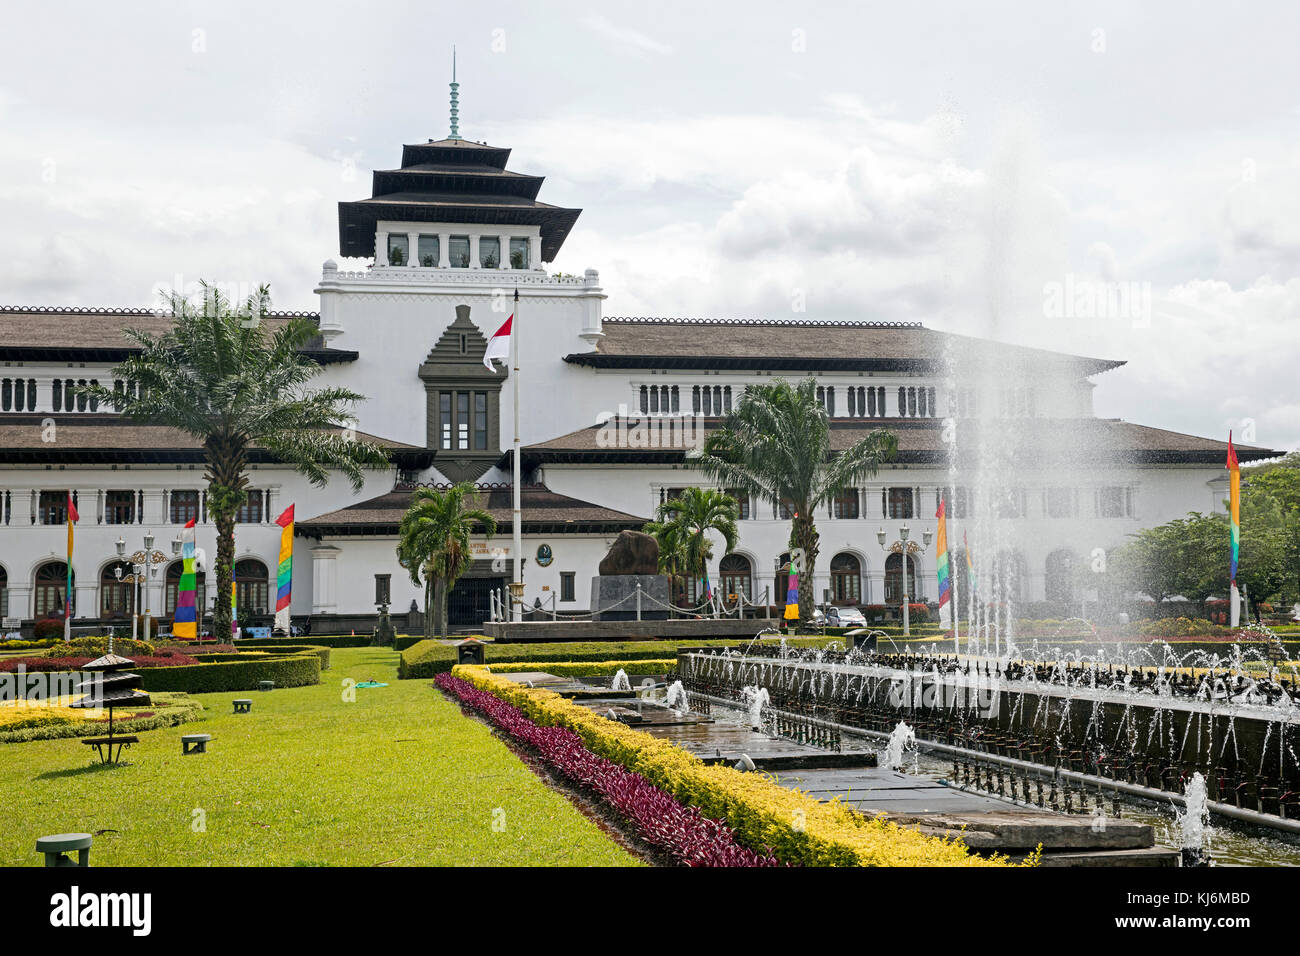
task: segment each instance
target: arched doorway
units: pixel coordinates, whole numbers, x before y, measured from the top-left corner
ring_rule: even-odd
[[[901,605],[905,593],[911,602],[916,601],[916,572],[915,561],[911,555],[905,555],[895,552],[888,556],[885,563],[884,600],[886,604]],[[904,588],[904,558],[906,558],[907,576],[905,591]]]
[[[778,557],[770,603],[779,607],[785,605],[789,584],[789,575],[788,570],[791,558],[789,551],[783,553]]]
[[[238,614],[241,618],[266,614],[268,609],[269,579],[267,567],[262,561],[255,559],[244,559],[236,562],[234,569],[234,579]]]
[[[64,606],[67,590],[67,564],[62,561],[50,561],[41,565],[35,573],[33,593],[33,602],[34,617],[38,619],[64,615]],[[72,605],[75,610],[75,597]],[[73,585],[75,589],[75,572]]]
[[[1075,556],[1069,549],[1059,549],[1050,553],[1045,560],[1045,599],[1050,602],[1058,602],[1067,606],[1072,602],[1074,593],[1074,578]]]
[[[831,581],[831,601],[838,605],[855,605],[860,603],[862,594],[861,579],[861,563],[854,554],[842,552],[833,557],[830,563]]]
[[[105,619],[130,617],[134,610],[136,585],[132,579],[132,565],[126,562],[111,562],[102,569],[100,576],[100,618]],[[121,581],[116,572],[119,568],[121,572]]]
[[[748,558],[739,554],[728,554],[721,559],[719,565],[720,586],[724,600],[732,603],[731,595],[743,595],[746,601],[752,601],[752,565]]]
[[[183,561],[174,561],[167,568],[165,583],[165,613],[167,617],[173,617],[177,604],[177,594],[183,569]],[[196,579],[195,590],[195,606],[201,616],[207,606],[205,599],[205,572],[197,571],[195,575]]]

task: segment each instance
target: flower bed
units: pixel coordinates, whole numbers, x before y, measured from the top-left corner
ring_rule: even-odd
[[[107,727],[108,717],[106,710],[100,718],[86,719],[87,711],[59,706],[16,706],[12,703],[0,707],[0,743],[17,743],[39,740],[88,736],[102,734]],[[115,713],[113,724],[116,733],[135,734],[155,729],[174,726],[200,718],[203,710],[201,703],[185,694],[163,694],[152,694],[149,708],[134,712],[120,709]],[[75,695],[65,699],[64,703],[75,699]]]
[[[598,794],[633,825],[640,836],[653,846],[669,855],[678,863],[690,866],[778,866],[775,857],[759,854],[739,844],[727,824],[706,817],[697,809],[683,804],[639,775],[591,752],[573,731],[558,727],[542,727],[522,714],[517,708],[462,679],[441,673],[435,680],[440,689],[483,714],[509,736],[534,748],[549,765],[573,782]]]
[[[452,674],[516,707],[527,717],[544,726],[565,727],[575,732],[592,752],[642,777],[708,817],[726,822],[745,846],[767,848],[783,862],[801,865],[864,866],[975,866],[1006,865],[1007,859],[974,857],[961,842],[934,838],[880,819],[867,817],[838,802],[822,802],[800,792],[783,788],[761,773],[742,773],[726,766],[708,765],[672,744],[600,716],[547,690],[526,688],[479,666],[457,665]]]

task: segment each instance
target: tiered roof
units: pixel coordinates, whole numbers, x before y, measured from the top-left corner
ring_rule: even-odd
[[[545,177],[521,174],[505,169],[511,150],[465,140],[452,138],[404,146],[401,169],[374,170],[371,198],[339,204],[340,255],[354,257],[373,257],[376,225],[381,220],[407,222],[444,222],[483,225],[532,225],[541,227],[541,259],[552,262],[582,210],[557,207],[536,200]]]

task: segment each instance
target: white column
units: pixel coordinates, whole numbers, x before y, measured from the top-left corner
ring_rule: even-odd
[[[470,236],[470,269],[480,269],[480,238],[478,234],[474,234]]]
[[[416,232],[407,232],[408,244],[408,266],[414,268],[419,266],[418,247],[419,234]]]
[[[439,234],[439,258],[438,267],[442,269],[446,269],[450,267],[449,256],[449,245],[450,233],[443,232]]]
[[[163,492],[158,489],[143,489],[143,505],[142,512],[143,524],[148,527],[159,526],[165,524],[165,517],[162,506]]]
[[[529,236],[529,254],[530,268],[538,271],[543,270],[543,265],[541,260],[540,241],[540,236]]]
[[[313,565],[312,576],[313,587],[312,602],[312,614],[337,613],[337,560],[340,550],[332,545],[322,544],[311,549]]]
[[[388,233],[377,230],[375,242],[375,266],[389,266],[387,249],[388,243]]]
[[[11,505],[10,526],[18,526],[22,527],[31,526],[33,522],[33,508],[34,490],[30,488],[14,488],[11,494]]]
[[[498,239],[500,251],[498,268],[503,270],[511,268],[509,257],[509,250],[510,238],[506,235],[500,235]]]

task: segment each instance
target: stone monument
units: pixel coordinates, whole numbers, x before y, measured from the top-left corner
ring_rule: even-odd
[[[639,620],[663,620],[669,618],[669,584],[667,576],[658,573],[658,544],[654,537],[641,532],[622,530],[598,568],[599,574],[592,579],[591,606],[594,621],[629,621],[638,619],[637,596],[638,584],[641,592]]]

